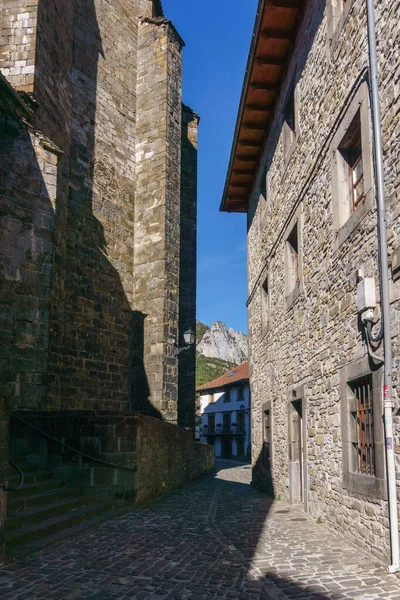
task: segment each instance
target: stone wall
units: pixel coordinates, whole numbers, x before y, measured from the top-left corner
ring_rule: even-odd
[[[10,455],[25,456],[28,463],[39,464],[51,470],[71,487],[80,489],[82,493],[94,494],[100,499],[104,498],[137,503],[147,501],[181,487],[211,470],[214,465],[213,447],[193,441],[193,434],[184,428],[148,416],[135,413],[124,415],[107,411],[32,411],[29,415],[29,423],[78,451],[101,461],[108,462],[108,466],[79,456],[69,449],[60,445],[24,424],[26,412],[14,413],[23,420],[12,417],[10,427],[12,441]]]
[[[14,87],[25,92],[33,92],[35,66],[35,56],[37,40],[36,32],[37,22],[38,0],[32,0],[28,3],[24,0],[3,0],[0,9],[0,67],[3,73]]]
[[[250,370],[252,394],[254,483],[259,481],[258,470],[265,448],[262,413],[268,402],[273,416],[271,459],[274,493],[284,499],[294,498],[290,486],[296,477],[288,457],[289,410],[296,397],[303,402],[304,503],[309,511],[382,556],[388,553],[388,516],[385,494],[378,497],[350,491],[344,484],[343,460],[344,432],[340,406],[342,368],[354,365],[367,354],[357,316],[356,291],[356,270],[361,268],[366,276],[378,278],[376,215],[374,186],[366,190],[365,199],[344,229],[338,231],[334,221],[335,199],[332,194],[333,138],[362,99],[369,104],[365,78],[368,61],[365,3],[359,0],[348,3],[335,31],[331,31],[324,2],[309,2],[298,36],[294,55],[290,63],[248,213]],[[397,115],[400,107],[397,81],[399,54],[397,16],[400,3],[385,1],[376,5],[376,20],[385,179],[388,207],[389,255],[400,243],[400,223],[398,216],[400,151]],[[297,293],[288,300],[285,289],[285,240],[297,218],[300,224],[301,274]],[[284,156],[282,126],[285,97],[294,84],[298,107],[298,124],[295,149],[290,159]],[[391,282],[391,315],[394,355],[394,393],[397,400],[399,389],[399,284]],[[269,328],[263,329],[261,309],[262,285],[268,273],[270,300]],[[267,176],[267,215],[261,219],[261,180]],[[366,170],[372,164],[371,147],[363,156]],[[371,140],[371,117],[363,137]],[[395,418],[395,431],[400,427],[400,420]],[[380,391],[373,400],[379,405]],[[398,438],[394,449],[400,450]]]
[[[57,171],[37,175],[52,180],[52,222],[46,250],[51,288],[47,288],[48,356],[43,356],[46,385],[27,401],[26,408],[63,408],[129,410],[133,407],[177,423],[178,383],[178,362],[173,353],[179,330],[179,311],[189,310],[193,322],[195,276],[189,289],[180,273],[180,252],[185,243],[195,244],[195,201],[184,201],[185,223],[190,221],[191,235],[181,243],[181,156],[187,156],[182,149],[181,54],[183,42],[171,23],[162,16],[161,3],[148,0],[106,0],[67,0],[61,9],[54,0],[46,0],[30,5],[31,16],[21,12],[24,6],[17,0],[5,3],[1,16],[2,37],[0,67],[17,89],[30,92],[29,102],[35,110],[31,125],[58,148]],[[30,87],[21,78],[25,67],[30,69]],[[10,177],[18,178],[8,159]],[[11,247],[7,251],[18,262],[17,255]],[[192,380],[192,363],[188,368],[188,381]],[[178,294],[181,284],[185,289],[181,301]],[[190,173],[196,175],[191,156]]]
[[[177,422],[177,359],[173,354],[173,340],[178,339],[179,264],[181,144],[181,51],[183,43],[170,22],[161,17],[152,19],[142,18],[139,29],[136,169],[137,189],[135,200],[135,247],[134,258],[135,336],[145,340],[142,347],[136,346],[134,353],[134,378],[133,383],[135,407],[142,412],[163,414],[164,419]]]
[[[0,8],[0,68],[8,81],[0,77],[0,204],[1,234],[0,363],[2,367],[1,402],[29,414],[38,411],[109,411],[123,419],[135,409],[176,424],[178,419],[178,361],[173,351],[181,325],[179,311],[183,311],[194,329],[195,286],[194,261],[187,270],[181,255],[194,256],[195,234],[195,184],[188,179],[196,176],[194,151],[189,157],[182,147],[182,41],[172,24],[164,18],[160,0],[33,0],[28,3],[17,0],[6,0]],[[190,424],[194,419],[193,365],[191,361],[185,376],[185,410]],[[193,149],[196,145],[196,117],[185,130]],[[181,209],[190,234],[181,241]],[[181,179],[181,159],[185,162],[184,183]]]
[[[198,478],[214,468],[214,451],[212,446],[193,441],[193,433],[182,428],[150,417],[140,416],[139,426],[137,438],[138,464],[138,470],[136,475],[137,487],[137,502],[150,499],[184,486],[190,481]]]

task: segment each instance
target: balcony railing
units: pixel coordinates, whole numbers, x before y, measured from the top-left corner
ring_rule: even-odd
[[[203,436],[214,436],[237,435],[245,435],[245,428],[236,426],[223,426],[221,427],[216,427],[212,429],[208,429],[207,427],[203,427],[201,432]]]

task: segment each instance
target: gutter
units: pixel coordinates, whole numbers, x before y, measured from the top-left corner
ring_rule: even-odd
[[[249,54],[243,83],[239,108],[235,129],[228,167],[227,175],[224,187],[223,195],[219,210],[223,212],[228,191],[229,183],[235,155],[241,124],[243,113],[245,106],[246,95],[249,84],[250,76],[252,70],[253,62],[261,25],[262,17],[266,0],[259,0],[256,17]]]
[[[389,285],[385,195],[383,175],[382,141],[377,68],[376,39],[374,8],[374,0],[366,0],[367,10],[369,59],[370,63],[370,82],[372,121],[373,121],[375,170],[378,220],[378,235],[380,266],[380,286],[383,327],[384,355],[384,388],[383,393],[384,415],[386,461],[387,471],[389,524],[390,533],[391,563],[388,567],[388,573],[397,573],[400,569],[397,500],[393,429],[393,416],[394,406],[392,392],[392,358]]]

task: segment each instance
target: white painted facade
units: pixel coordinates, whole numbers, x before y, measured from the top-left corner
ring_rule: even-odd
[[[199,397],[200,405],[200,416],[201,422],[199,426],[200,441],[206,443],[214,445],[215,449],[215,457],[226,458],[250,458],[251,446],[251,418],[250,391],[248,382],[238,382],[237,384],[213,390],[208,390]]]

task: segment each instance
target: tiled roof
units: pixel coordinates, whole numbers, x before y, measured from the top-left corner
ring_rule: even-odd
[[[196,388],[196,391],[200,391],[224,387],[240,381],[245,381],[249,379],[248,370],[248,361],[240,365],[235,367],[218,378],[212,381],[202,385]]]

